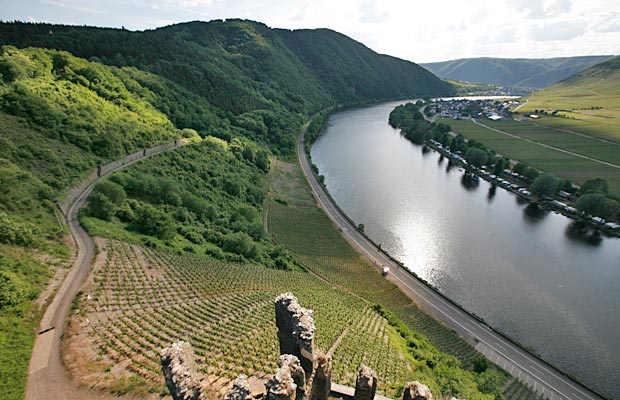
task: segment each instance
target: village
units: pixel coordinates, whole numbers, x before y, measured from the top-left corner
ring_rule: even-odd
[[[463,98],[461,99],[439,100],[428,106],[428,114],[435,115],[441,118],[458,120],[476,118],[484,118],[495,121],[506,119],[512,119],[510,109],[519,104],[518,100],[504,99],[495,99],[475,100]]]

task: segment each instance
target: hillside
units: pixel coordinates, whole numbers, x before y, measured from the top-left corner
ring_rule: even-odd
[[[620,143],[620,136],[618,132],[620,125],[620,57],[616,57],[591,67],[556,84],[535,93],[517,110],[522,113],[532,113],[538,110],[542,115],[540,123],[562,129],[566,129],[597,138]]]
[[[567,57],[543,59],[513,59],[491,58],[479,58],[461,59],[442,62],[419,64],[441,78],[463,81],[496,84],[507,86],[535,88],[542,88],[557,82],[600,62],[608,59],[613,56],[581,56],[577,57]]]
[[[262,23],[240,20],[193,22],[174,25],[150,31],[132,32],[123,30],[41,24],[0,23],[0,44],[12,44],[19,47],[32,46],[62,49],[84,58],[96,57],[101,62],[118,66],[133,65],[165,77],[208,99],[219,107],[237,114],[280,104],[295,112],[308,113],[334,102],[352,102],[409,97],[414,95],[452,93],[451,85],[441,81],[416,64],[376,53],[363,45],[339,33],[325,29],[292,31],[280,29],[271,29]]]
[[[315,111],[335,104],[452,93],[452,87],[413,63],[381,55],[340,34],[325,30],[298,32],[272,29],[256,22],[233,20],[181,24],[144,32],[42,24],[0,23],[0,311],[0,389],[7,398],[23,398],[27,367],[36,328],[50,293],[43,290],[54,275],[60,281],[72,262],[68,233],[56,206],[68,190],[99,165],[143,149],[182,137],[203,142],[162,156],[122,174],[97,188],[81,219],[91,232],[168,252],[197,254],[203,259],[278,269],[302,269],[297,259],[265,235],[262,216],[266,174],[272,155],[293,160],[295,139],[303,122]]]

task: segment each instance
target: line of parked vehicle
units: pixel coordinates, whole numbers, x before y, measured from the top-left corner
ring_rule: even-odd
[[[428,146],[434,149],[452,161],[457,163],[464,167],[467,173],[471,173],[471,180],[475,182],[479,181],[480,177],[494,184],[512,192],[526,199],[531,202],[536,203],[557,213],[560,213],[572,219],[577,219],[583,216],[577,209],[559,200],[546,197],[535,199],[532,193],[526,188],[516,182],[515,183],[487,171],[485,167],[478,168],[468,163],[460,152],[453,152],[447,147],[432,139],[427,142]],[[612,233],[616,234],[620,229],[620,224],[613,222],[606,222],[601,217],[585,216],[589,222],[600,228],[604,228]],[[502,173],[520,182],[524,182],[522,176],[510,170],[504,170]],[[557,194],[563,199],[569,199],[572,194],[562,191]]]

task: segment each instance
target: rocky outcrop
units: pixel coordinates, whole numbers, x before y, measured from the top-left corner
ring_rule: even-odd
[[[229,391],[225,396],[225,400],[251,400],[252,398],[250,394],[250,386],[245,375],[242,374],[235,380],[232,387]]]
[[[412,382],[407,382],[405,385],[403,395],[403,400],[432,400],[432,394],[429,388],[425,385],[424,385],[417,381]]]
[[[362,365],[358,373],[354,395],[354,400],[373,400],[375,396],[377,384],[377,376],[375,372],[370,368],[366,366]]]
[[[296,356],[288,354],[280,355],[278,362],[278,368],[288,368],[294,383],[297,385],[296,394],[296,399],[303,399],[306,394],[306,375],[303,369],[299,360]]]
[[[297,393],[297,387],[292,376],[290,364],[286,364],[277,369],[276,373],[267,383],[267,399],[272,400],[295,400]]]
[[[174,400],[205,400],[206,398],[203,392],[201,381],[196,371],[193,348],[186,342],[180,341],[161,351],[160,356],[161,362],[166,384]]]
[[[331,389],[331,359],[320,351],[316,358],[316,367],[313,382],[312,393],[311,400],[327,400]]]
[[[278,328],[278,336],[281,354],[291,354],[298,357],[307,377],[311,376],[314,370],[314,345],[315,325],[311,310],[306,309],[300,306],[296,297],[291,293],[285,293],[275,298],[275,304],[276,324]]]

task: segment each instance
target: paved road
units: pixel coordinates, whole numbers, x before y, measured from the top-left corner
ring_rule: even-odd
[[[100,179],[115,171],[123,168],[138,160],[133,160],[117,167],[93,182],[81,193],[67,211],[66,220],[77,251],[77,255],[72,268],[51,303],[46,310],[42,319],[38,336],[35,340],[33,351],[29,366],[29,372],[26,387],[26,400],[60,399],[65,400],[100,399],[107,399],[113,397],[85,388],[78,388],[69,376],[63,364],[61,356],[61,342],[65,323],[71,309],[72,303],[87,275],[94,255],[95,246],[93,240],[81,226],[78,219],[78,211],[85,203],[95,183]],[[148,157],[161,151],[149,149],[141,159]]]
[[[549,399],[592,400],[599,400],[603,398],[567,376],[491,329],[480,321],[457,306],[422,282],[407,270],[400,266],[378,249],[376,245],[358,231],[353,224],[335,204],[318,180],[312,170],[305,149],[304,136],[307,129],[307,124],[298,137],[297,148],[299,162],[319,204],[341,230],[344,237],[356,250],[379,268],[386,265],[391,269],[388,278],[423,309],[455,331],[490,360],[503,368],[512,375],[529,385]]]

